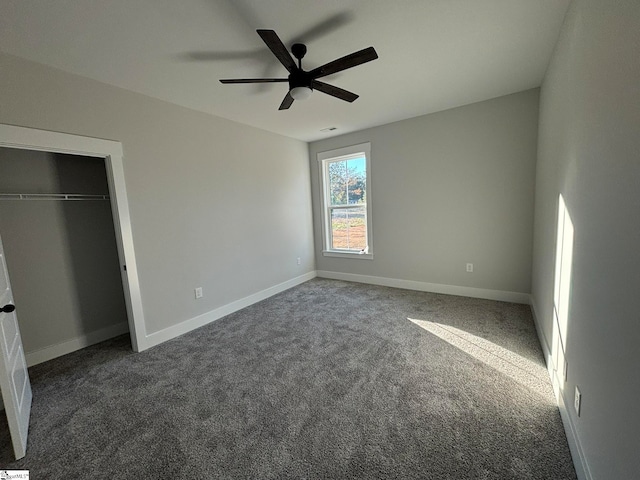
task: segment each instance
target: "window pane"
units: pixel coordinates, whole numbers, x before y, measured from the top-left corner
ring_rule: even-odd
[[[359,204],[366,202],[366,161],[365,157],[360,157],[352,159],[332,162],[328,164],[329,176],[329,199],[332,206],[338,205]]]
[[[367,245],[366,224],[366,208],[364,205],[357,207],[351,208],[331,209],[331,249],[337,249],[355,250],[360,251],[365,249]]]
[[[346,169],[347,173],[348,203],[351,204],[357,204],[366,202],[366,162],[364,157],[362,157],[346,161],[347,165]]]
[[[346,205],[348,196],[347,193],[347,161],[330,162],[328,166],[329,170],[329,187],[330,205]]]

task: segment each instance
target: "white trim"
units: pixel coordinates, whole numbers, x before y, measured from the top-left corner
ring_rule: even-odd
[[[547,364],[547,370],[550,377],[553,381],[553,364],[551,355],[551,351],[549,346],[548,341],[540,325],[538,320],[537,309],[532,295],[531,297],[530,305],[535,326],[538,337],[543,350],[546,366]]]
[[[123,283],[124,294],[128,316],[132,347],[134,351],[139,352],[148,348],[143,341],[146,336],[146,328],[144,320],[144,313],[134,248],[132,230],[125,181],[122,157],[109,156],[105,159],[114,223],[117,241],[118,254],[121,262],[121,276]]]
[[[104,158],[107,174],[118,253],[121,264],[121,271],[132,346],[134,351],[141,351],[149,347],[143,344],[146,334],[141,294],[139,283],[123,166],[123,150],[120,142],[9,125],[0,124],[0,147],[6,147]]]
[[[444,294],[486,299],[516,303],[529,304],[530,295],[525,293],[495,290],[431,283],[416,281],[364,275],[338,272],[324,271],[318,270],[317,275],[318,277],[341,280],[413,290]]]
[[[556,399],[573,461],[577,476],[579,480],[593,480],[589,466],[574,423],[567,409],[567,405],[571,405],[573,402],[567,402],[564,395],[564,389],[560,388],[559,393]],[[549,376],[552,383],[557,382],[561,385],[565,384],[563,379],[554,378],[555,374],[553,367],[551,352],[548,342],[539,322],[536,305],[534,298],[531,295],[531,309],[538,337],[543,350]]]
[[[33,352],[27,353],[25,356],[28,367],[42,363],[78,350],[101,342],[120,335],[127,333],[129,329],[127,322],[123,322],[92,332],[83,335],[55,345],[49,346]]]
[[[184,321],[178,324],[150,334],[145,338],[145,345],[149,348],[155,346],[199,328],[230,314],[254,304],[312,279],[316,277],[316,272],[312,271],[235,301],[193,318]]]
[[[329,223],[331,218],[331,210],[335,208],[354,208],[362,205],[358,204],[341,206],[330,206],[328,196],[328,187],[329,181],[328,164],[335,162],[348,160],[352,158],[361,158],[361,154],[364,154],[366,167],[366,195],[367,201],[364,206],[365,210],[367,234],[367,242],[366,251],[369,256],[365,257],[360,256],[356,257],[357,252],[352,253],[348,258],[373,259],[373,243],[371,177],[371,142],[365,142],[363,143],[322,152],[318,152],[316,156],[319,168],[320,190],[320,200],[322,219],[323,255],[327,256],[346,257],[345,253],[351,253],[329,248],[331,244]]]
[[[114,141],[82,136],[3,124],[0,124],[0,146],[12,148],[26,149],[98,157],[103,158],[107,155],[123,156],[121,143]]]
[[[367,259],[372,260],[374,255],[367,253],[357,253],[346,251],[332,250],[327,251],[322,251],[323,256],[331,257],[352,258],[363,259]]]

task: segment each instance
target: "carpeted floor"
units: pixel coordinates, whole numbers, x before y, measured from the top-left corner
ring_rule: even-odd
[[[32,479],[213,479],[217,478],[376,479],[576,479],[562,423],[554,400],[528,306],[320,279],[315,279],[143,353],[133,354],[126,335],[30,368],[34,396],[27,457],[15,463],[5,423],[0,433],[0,468],[29,469]]]

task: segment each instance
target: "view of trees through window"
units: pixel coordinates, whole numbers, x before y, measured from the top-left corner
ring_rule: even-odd
[[[365,156],[332,162],[328,164],[329,195],[329,205],[331,225],[331,248],[339,249],[365,251],[367,244],[366,207],[366,161]]]

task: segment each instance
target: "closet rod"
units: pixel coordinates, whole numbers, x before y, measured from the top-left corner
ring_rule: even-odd
[[[109,200],[109,195],[96,195],[74,194],[16,194],[0,193],[0,200],[73,200],[77,201],[82,200]]]

